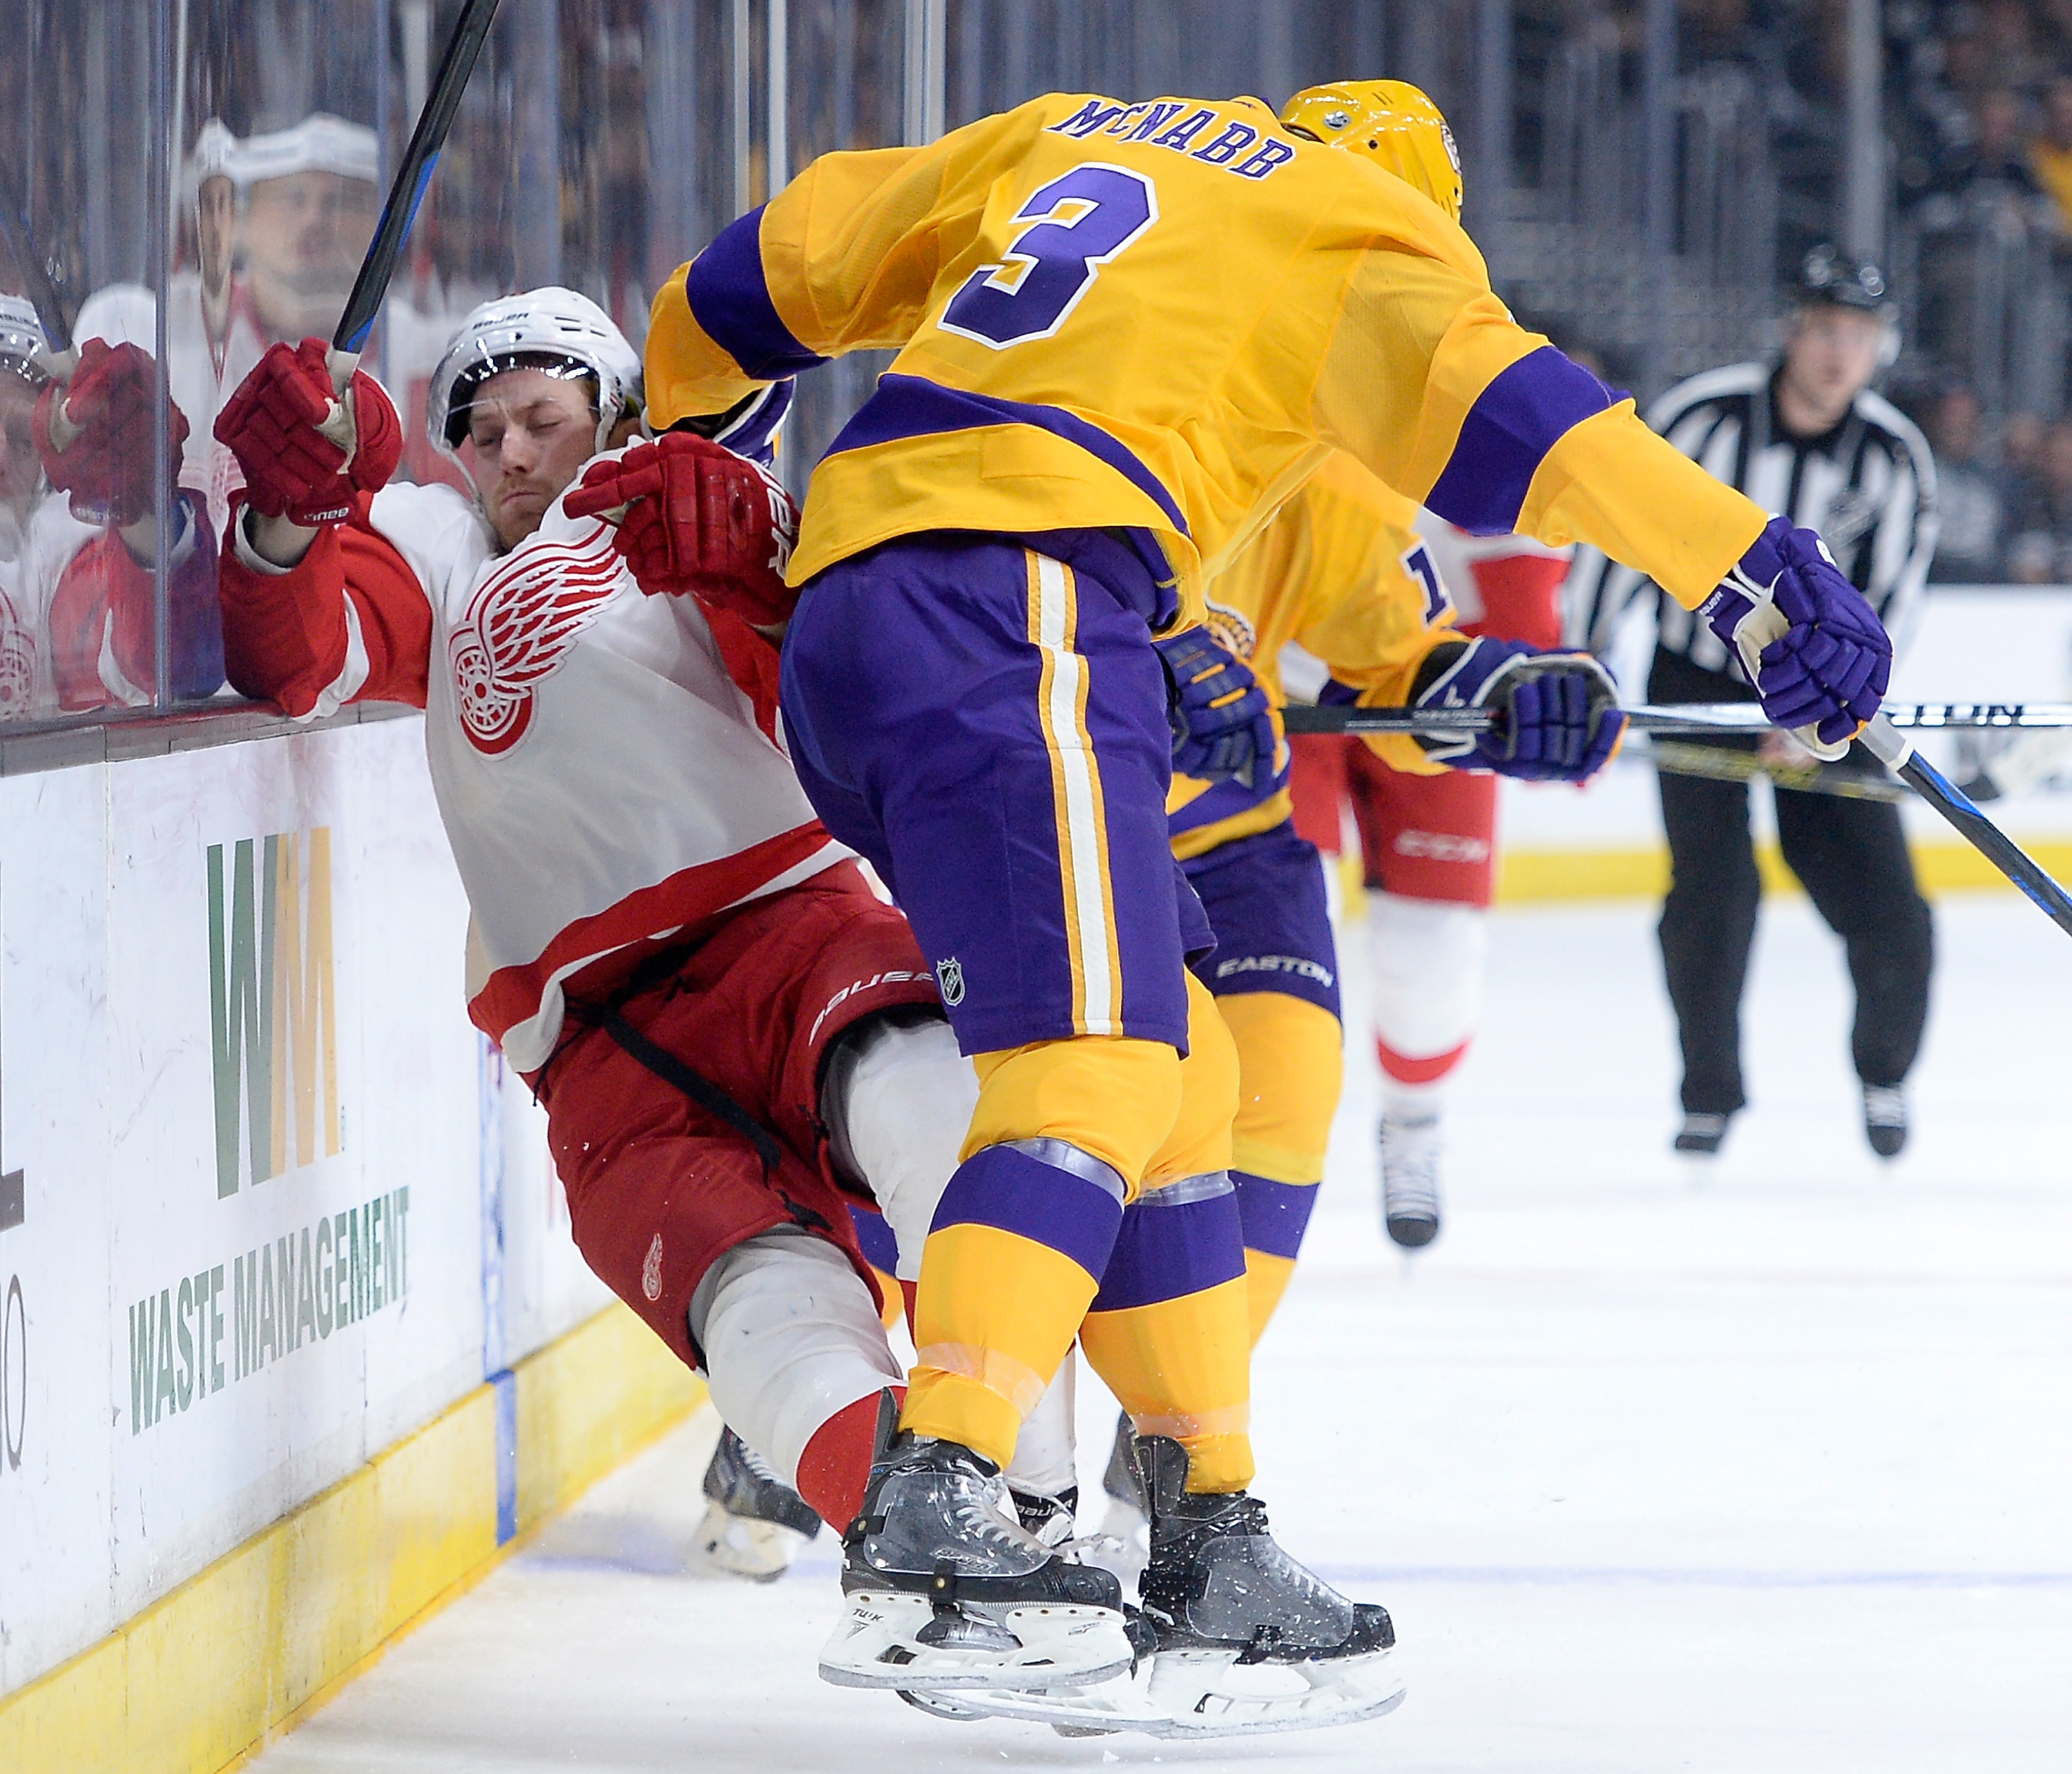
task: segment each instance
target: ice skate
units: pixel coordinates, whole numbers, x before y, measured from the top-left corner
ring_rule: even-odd
[[[1708,1159],[1716,1156],[1722,1147],[1731,1117],[1726,1115],[1689,1111],[1672,1143],[1675,1152],[1688,1158]]]
[[[990,1462],[956,1443],[902,1435],[874,1468],[862,1509],[845,1538],[846,1559],[841,1583],[849,1609],[820,1653],[820,1674],[831,1683],[928,1693],[969,1689],[1030,1690],[1102,1682],[1129,1668],[1136,1653],[1126,1631],[1120,1583],[1110,1572],[1066,1559],[1022,1525],[1005,1481]]]
[[[1882,1159],[1891,1160],[1902,1153],[1909,1135],[1908,1100],[1904,1085],[1880,1086],[1864,1084],[1862,1090],[1864,1122],[1867,1140],[1874,1152]]]
[[[816,1535],[822,1524],[818,1514],[729,1428],[723,1428],[702,1480],[709,1505],[696,1536],[701,1554],[714,1567],[752,1581],[768,1583],[783,1575],[802,1546]]]
[[[1140,1572],[1149,1554],[1149,1513],[1132,1452],[1136,1433],[1127,1413],[1118,1415],[1115,1441],[1103,1477],[1103,1489],[1108,1503],[1101,1531],[1134,1554],[1135,1568],[1126,1575],[1132,1579]]]
[[[1143,1655],[1128,1678],[1029,1693],[961,1694],[940,1704],[923,1701],[923,1709],[948,1718],[1002,1717],[1050,1724],[1067,1735],[1131,1731],[1172,1739],[1301,1731],[1379,1716],[1400,1704],[1404,1691],[1389,1658],[1395,1634],[1385,1609],[1342,1597],[1290,1558],[1270,1537],[1263,1504],[1246,1493],[1193,1496],[1184,1492],[1188,1456],[1177,1441],[1144,1437],[1133,1447],[1152,1504],[1152,1559],[1142,1578],[1142,1613],[1133,1632]]]
[[[1079,1493],[1075,1484],[1055,1496],[1009,1489],[1015,1513],[1025,1531],[1054,1550],[1067,1546],[1073,1541]]]
[[[1388,1237],[1405,1250],[1421,1249],[1436,1239],[1441,1225],[1439,1163],[1442,1142],[1440,1119],[1435,1113],[1415,1117],[1390,1113],[1383,1115],[1379,1133],[1383,1217]]]

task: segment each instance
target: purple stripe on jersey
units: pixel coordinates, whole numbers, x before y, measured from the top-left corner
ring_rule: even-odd
[[[805,347],[783,322],[769,294],[761,258],[759,228],[765,206],[759,206],[728,224],[691,262],[685,276],[685,294],[693,317],[706,335],[734,358],[745,375],[757,380],[774,380],[797,374],[828,361]]]
[[[1245,1247],[1293,1261],[1297,1257],[1318,1192],[1317,1185],[1289,1185],[1240,1172],[1231,1172]]]
[[[788,379],[773,383],[751,397],[732,420],[713,435],[714,439],[740,455],[755,460],[765,467],[774,467],[776,437],[792,403],[796,384]]]
[[[1548,452],[1576,425],[1624,399],[1549,344],[1510,364],[1483,389],[1464,421],[1451,457],[1424,503],[1441,517],[1476,535],[1500,535],[1513,531],[1534,475]]]
[[[1098,1279],[1107,1267],[1123,1213],[1122,1204],[1097,1184],[1008,1146],[985,1148],[959,1166],[946,1187],[931,1219],[931,1233],[958,1224],[980,1224],[1006,1231],[1056,1250]]]
[[[1100,428],[1056,406],[1013,401],[942,386],[919,377],[888,372],[879,378],[876,391],[833,441],[829,455],[921,435],[1007,424],[1029,425],[1050,432],[1085,450],[1120,473],[1157,503],[1178,534],[1191,534],[1178,503],[1163,484],[1125,446]]]
[[[896,1238],[890,1226],[879,1212],[852,1203],[848,1209],[861,1250],[867,1260],[878,1268],[889,1274],[896,1273],[898,1251]]]
[[[1243,1276],[1244,1271],[1243,1229],[1235,1192],[1227,1189],[1207,1197],[1168,1205],[1161,1201],[1157,1190],[1147,1193],[1126,1210],[1092,1311],[1118,1311],[1153,1304],[1195,1294]]]

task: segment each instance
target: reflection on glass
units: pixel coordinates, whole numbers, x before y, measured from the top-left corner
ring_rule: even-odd
[[[230,157],[231,177],[242,196],[237,238],[253,318],[267,343],[331,336],[373,233],[379,212],[380,148],[373,129],[319,112],[289,129],[250,137]]]

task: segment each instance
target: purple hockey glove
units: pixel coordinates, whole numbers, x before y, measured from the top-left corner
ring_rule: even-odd
[[[1420,708],[1489,708],[1497,719],[1485,733],[1418,737],[1420,745],[1432,756],[1457,768],[1486,770],[1527,779],[1585,782],[1610,760],[1623,737],[1627,717],[1618,709],[1616,685],[1601,665],[1587,653],[1544,651],[1522,643],[1482,636],[1457,650],[1436,650],[1424,669],[1433,675],[1413,693],[1412,706]]]
[[[1722,585],[1696,612],[1739,658],[1767,716],[1777,726],[1794,731],[1821,759],[1834,761],[1876,714],[1889,681],[1891,642],[1868,602],[1839,570],[1818,536],[1774,517]]]
[[[1261,774],[1270,778],[1276,766],[1279,736],[1270,703],[1248,667],[1219,644],[1204,629],[1194,628],[1153,642],[1166,673],[1169,713],[1174,741],[1174,770],[1203,781],[1235,778],[1250,786]]]

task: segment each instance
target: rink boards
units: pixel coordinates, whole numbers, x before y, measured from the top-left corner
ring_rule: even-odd
[[[105,1766],[216,1766],[509,1538],[592,1453],[561,1448],[551,1431],[568,1386],[541,1370],[528,1395],[509,1371],[598,1313],[610,1299],[574,1252],[530,1098],[464,1017],[462,985],[466,915],[412,721],[0,780],[0,1766],[95,1766],[84,1737],[61,1756],[9,1753],[49,1671],[69,1729],[136,1730]],[[655,1345],[659,1371],[621,1352],[611,1365],[681,1412],[691,1386]],[[158,1704],[208,1739],[175,1751],[150,1719]],[[527,1474],[516,1419],[536,1417]],[[228,1739],[201,1722],[218,1694]],[[656,1427],[653,1398],[621,1427]]]
[[[531,1102],[466,1020],[461,1004],[466,909],[434,806],[415,720],[0,779],[0,1768],[216,1768],[296,1712],[547,1511],[689,1404],[692,1384],[617,1308],[574,1254]],[[1654,890],[1663,869],[1651,771],[1634,766],[1587,791],[1507,784],[1505,898],[1619,896]],[[2072,601],[2062,593],[1938,593],[1897,693],[2061,696],[2072,657]],[[2059,794],[1995,807],[2054,867],[2072,863],[2070,798]],[[1930,884],[1967,885],[1968,864],[1932,820],[1916,831]]]

